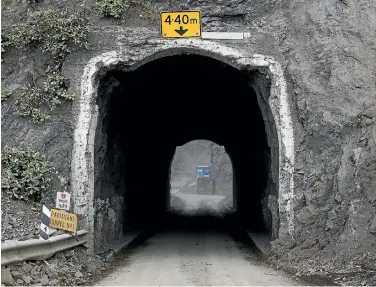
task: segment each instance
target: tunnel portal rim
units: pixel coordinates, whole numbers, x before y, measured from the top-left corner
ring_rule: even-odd
[[[268,100],[268,104],[272,112],[278,139],[278,201],[280,222],[278,236],[292,240],[294,236],[294,220],[293,207],[294,185],[294,173],[295,157],[293,123],[286,83],[281,65],[271,56],[256,54],[228,47],[218,42],[195,40],[183,40],[174,42],[156,41],[156,48],[152,51],[141,53],[136,57],[129,57],[125,54],[115,50],[101,54],[92,58],[84,68],[81,80],[81,88],[74,132],[74,144],[72,153],[71,172],[72,191],[74,200],[73,204],[75,213],[87,218],[83,223],[84,227],[89,230],[90,238],[89,249],[93,248],[94,238],[94,220],[95,216],[94,195],[94,143],[98,112],[98,107],[95,103],[97,96],[99,81],[108,71],[124,67],[126,72],[133,70],[152,61],[168,56],[176,56],[184,54],[191,54],[212,58],[240,70],[267,70],[271,79],[270,96]]]

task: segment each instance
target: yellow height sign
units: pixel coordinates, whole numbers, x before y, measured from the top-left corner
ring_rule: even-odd
[[[179,12],[161,12],[161,38],[182,38],[201,37],[201,11],[181,11]]]
[[[63,210],[51,209],[50,223],[50,227],[70,231],[75,233],[77,230],[77,215],[75,214],[69,213]]]

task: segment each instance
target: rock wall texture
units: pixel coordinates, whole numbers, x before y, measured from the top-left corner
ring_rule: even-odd
[[[281,1],[277,0],[261,1],[257,0],[209,1],[204,0],[154,1],[132,1],[123,23],[102,18],[93,12],[91,16],[94,30],[107,29],[91,36],[91,50],[72,55],[65,65],[66,74],[74,83],[79,76],[69,66],[75,61],[84,65],[92,57],[117,45],[115,41],[106,41],[106,34],[115,35],[120,27],[144,27],[145,31],[158,32],[158,14],[160,10],[202,9],[204,31],[250,31],[255,42],[250,44],[256,52],[274,56],[283,66],[293,107],[295,139],[295,189],[294,204],[295,242],[288,246],[276,240],[275,247],[291,247],[291,254],[306,256],[319,252],[325,254],[330,250],[348,259],[355,254],[368,254],[376,249],[376,43],[376,2],[372,0],[315,0],[309,1],[297,0]],[[40,127],[12,114],[13,98],[2,104],[2,145],[29,146],[44,152],[59,171],[62,180],[70,178],[71,152],[73,144],[74,110],[70,104],[65,104],[55,112],[54,118]],[[15,50],[9,50],[5,56],[2,68],[2,85],[12,90],[18,89],[29,78],[31,73],[42,69],[51,60],[39,53],[25,55]],[[45,1],[35,4],[3,0],[2,11],[4,31],[13,23],[31,21],[37,11],[48,7],[73,8],[81,1]],[[127,38],[136,53],[144,48],[146,33],[135,31],[118,37]],[[239,47],[245,44],[232,42],[227,45]]]

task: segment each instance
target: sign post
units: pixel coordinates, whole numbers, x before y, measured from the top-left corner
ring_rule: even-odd
[[[202,33],[201,30],[201,11],[177,11],[175,12],[161,12],[161,36],[163,39],[170,38],[200,38]]]
[[[213,182],[211,174],[211,168],[208,166],[197,166],[197,194],[201,194],[212,195],[214,190],[213,187]]]
[[[48,240],[49,238],[50,217],[50,211],[47,207],[43,205],[42,210],[41,220],[40,233],[39,238],[42,240]]]

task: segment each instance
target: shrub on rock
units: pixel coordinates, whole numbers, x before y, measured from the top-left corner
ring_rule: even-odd
[[[12,198],[27,201],[39,202],[41,199],[42,193],[50,187],[52,178],[52,168],[46,160],[37,152],[28,149],[24,150],[16,148],[8,148],[6,147],[2,154],[1,163],[2,161],[2,191]]]

